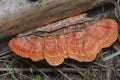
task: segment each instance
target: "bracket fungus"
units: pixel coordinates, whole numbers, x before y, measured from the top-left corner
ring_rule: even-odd
[[[77,60],[81,62],[90,62],[94,60],[99,52],[102,48],[108,47],[114,43],[117,38],[118,34],[118,27],[117,22],[111,19],[103,19],[79,31],[77,31],[65,34],[62,34],[56,37],[54,36],[46,36],[42,37],[34,35],[32,35],[21,37],[15,38],[11,40],[10,39],[9,46],[13,52],[14,52],[18,55],[25,58],[29,58],[33,61],[39,61],[44,59],[51,65],[56,66],[61,64],[64,60],[64,59],[69,58]],[[52,33],[71,31],[69,30],[73,30],[77,27],[78,29],[81,24],[79,24],[75,26],[69,26],[68,28],[56,31]],[[89,23],[85,24],[88,25]]]

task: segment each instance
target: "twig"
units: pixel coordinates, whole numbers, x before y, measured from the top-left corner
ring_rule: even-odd
[[[28,76],[21,73],[16,73],[19,75],[28,79],[29,80],[34,80],[32,78]]]
[[[108,67],[106,73],[106,80],[112,80],[111,77],[112,72],[110,68],[111,67]]]
[[[112,75],[114,75],[114,80],[118,80],[117,77],[120,77],[120,76],[117,75],[117,70],[116,72],[115,68],[112,68]]]
[[[116,52],[120,51],[120,47],[118,43],[117,43],[113,45],[113,49],[114,48]]]
[[[31,34],[36,35],[42,37],[54,36],[58,36],[61,35],[75,32],[82,31],[88,27],[89,27],[98,21],[98,19],[101,19],[99,18],[89,24],[87,25],[83,25],[79,27],[78,28],[76,24],[76,27],[72,30],[64,32],[51,33],[34,33],[36,34],[33,33]],[[79,26],[79,25],[78,24],[78,26]]]
[[[117,52],[112,54],[103,58],[103,61],[106,61],[113,58],[114,57],[120,55],[120,51]]]
[[[94,64],[101,67],[107,68],[107,66],[105,66],[105,65],[94,62],[91,62]]]
[[[73,79],[71,79],[59,69],[58,69],[55,67],[54,67],[57,71],[63,75],[66,79],[71,80]]]
[[[70,72],[77,73],[78,71],[78,70],[82,72],[86,71],[81,69],[76,68],[72,68],[66,67],[68,68],[59,68],[59,70],[61,70],[63,72],[72,73]],[[45,73],[50,72],[57,72],[56,69],[52,68],[43,68],[37,69],[37,70],[33,68],[33,72],[37,72],[41,71]],[[24,72],[29,72],[31,71],[27,68],[15,68],[13,69],[17,72],[16,73],[23,71]],[[6,68],[0,68],[0,72],[5,71],[10,71]],[[99,70],[99,68],[95,68],[92,70],[98,72]],[[107,70],[105,69],[100,69],[100,71],[105,72]],[[120,69],[118,68],[116,68],[116,71],[120,72]]]
[[[51,80],[45,73],[33,65],[27,62],[16,56],[17,58],[18,59],[19,59],[26,63],[38,71],[45,76],[47,80]]]
[[[120,19],[120,0],[116,0],[118,1],[114,4],[116,4],[115,7],[116,14],[119,21],[120,21],[119,17]]]
[[[68,26],[80,23],[83,23],[84,22],[93,20],[93,18],[87,18],[86,15],[88,14],[80,14],[80,15],[68,18],[58,21],[54,23],[52,23],[48,25],[36,28],[37,29],[31,30],[22,34],[18,35],[18,37],[29,35],[36,32],[41,32],[39,31],[44,32],[49,32],[60,29],[65,27],[69,27]]]
[[[84,29],[88,26],[81,26],[80,28],[76,28],[72,30],[64,32],[52,33],[47,33],[43,34],[45,33],[41,34],[33,34],[35,35],[43,37],[52,36],[58,36],[64,34],[66,34],[74,32],[83,31],[83,27]]]
[[[0,51],[0,57],[7,55],[8,55],[8,53],[12,52],[7,46],[4,50]]]
[[[115,8],[115,15],[116,17],[119,21],[120,23],[120,0],[114,1],[116,0],[109,0],[110,2],[114,4]]]
[[[100,20],[102,18],[100,17],[104,15],[98,15],[93,18],[95,19],[91,18],[83,19],[80,18],[81,21],[77,22],[76,21],[76,20],[71,20],[76,22],[75,23],[75,24],[73,25],[77,25],[73,30],[68,31],[64,32],[50,33],[51,32],[55,31],[53,30],[58,30],[64,27],[64,28],[69,26],[65,26],[61,23],[61,25],[57,26],[56,24],[57,22],[46,26],[42,28],[38,28],[34,30],[32,30],[28,32],[18,35],[18,37],[23,37],[24,39],[24,36],[27,36],[32,34],[35,35],[42,37],[51,36],[58,36],[64,34],[66,34],[74,32],[82,31],[88,27],[89,27]],[[82,23],[86,21],[90,21],[90,23],[86,25],[83,25],[79,27],[77,27],[78,25],[76,23]],[[71,19],[70,17],[69,19],[65,19],[67,20]],[[78,17],[74,18],[76,19]],[[59,21],[61,22],[63,21]],[[78,18],[79,20],[79,17]],[[40,33],[37,33],[38,32]]]

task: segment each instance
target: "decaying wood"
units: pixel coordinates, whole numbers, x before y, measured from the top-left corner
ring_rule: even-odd
[[[45,0],[41,3],[28,3],[28,5],[27,6],[27,2],[24,3],[23,1],[28,1],[26,0],[4,0],[3,2],[2,0],[0,4],[3,4],[4,1],[8,1],[8,4],[0,5],[2,9],[1,8],[1,12],[3,15],[0,14],[0,15],[4,17],[0,18],[0,39],[13,35],[15,35],[23,32],[27,30],[33,29],[33,28],[42,26],[50,23],[57,20],[72,16],[77,15],[82,12],[86,11],[104,3],[109,2],[105,0],[74,0],[76,1],[72,0]],[[12,3],[14,1],[21,1],[21,3],[15,3],[18,5],[11,7],[7,5],[11,2]],[[13,9],[13,7],[16,7],[16,9]],[[8,6],[6,9],[5,5]],[[5,15],[3,14],[4,12],[5,14]],[[20,7],[23,6],[22,8]],[[8,7],[8,11],[7,9]]]

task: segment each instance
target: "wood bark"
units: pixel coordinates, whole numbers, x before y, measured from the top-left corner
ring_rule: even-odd
[[[80,14],[81,13],[91,9],[95,7],[103,4],[109,2],[106,0],[42,0],[44,1],[40,3],[38,2],[27,2],[15,3],[17,6],[8,7],[8,10],[5,10],[7,9],[3,7],[0,11],[1,13],[6,11],[5,15],[1,15],[0,13],[1,18],[0,19],[0,39],[6,38],[6,37],[22,33],[23,32],[34,28],[44,26],[42,25],[50,24],[52,22],[68,17]],[[16,1],[25,1],[23,0],[5,0],[9,2]],[[0,4],[4,4],[1,2]],[[15,9],[12,8],[14,7]],[[28,0],[24,0],[26,1]],[[3,5],[0,5],[1,6]]]

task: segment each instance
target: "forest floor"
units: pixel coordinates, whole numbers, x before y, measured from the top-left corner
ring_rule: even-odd
[[[51,66],[44,60],[37,62],[33,62],[29,59],[26,59],[19,57],[12,52],[9,48],[7,44],[8,44],[8,40],[6,41],[1,41],[0,44],[0,80],[120,80],[120,55],[118,55],[120,52],[120,34],[119,34],[118,38],[114,44],[107,48],[101,50],[98,55],[96,59],[92,62],[84,63],[86,62],[79,62],[71,59],[67,59],[60,65],[56,67]],[[115,8],[116,9],[112,10],[112,13],[115,18],[114,19],[118,22],[119,28],[120,28],[120,6],[116,4],[115,3]],[[109,15],[107,18],[111,18]],[[118,54],[117,55],[117,56],[114,55]],[[120,29],[119,30],[120,33]]]

